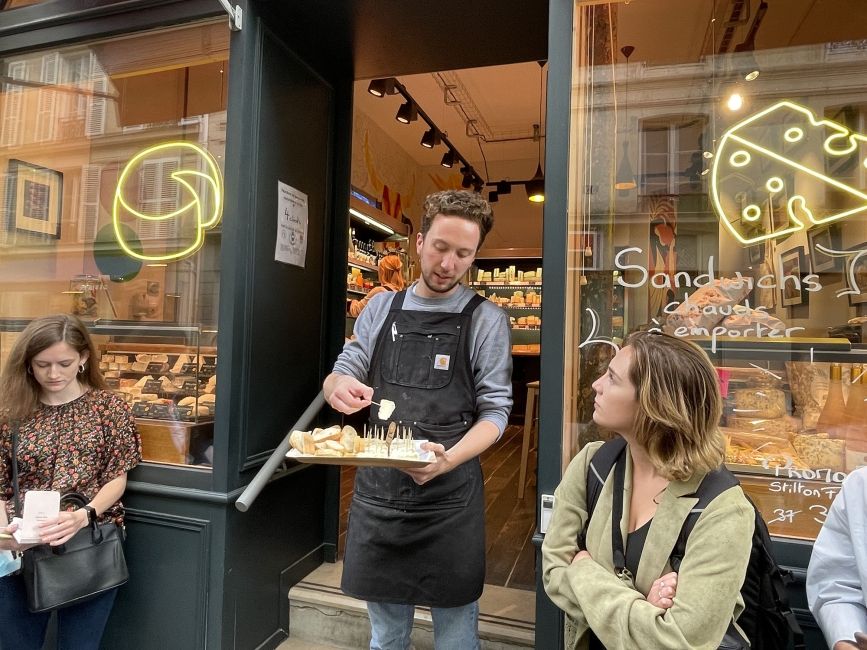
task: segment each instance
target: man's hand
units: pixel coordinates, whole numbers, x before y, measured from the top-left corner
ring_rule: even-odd
[[[423,485],[439,475],[449,472],[456,466],[442,444],[426,442],[421,445],[422,450],[430,451],[434,453],[435,457],[434,461],[423,467],[415,469],[402,469],[419,485]]]
[[[323,385],[323,392],[326,400],[332,408],[342,413],[351,414],[356,412],[363,408],[370,406],[374,390],[353,377],[332,372],[326,379]]]
[[[647,601],[658,608],[667,609],[673,605],[673,598],[675,597],[677,584],[677,572],[671,572],[664,575],[658,580],[653,583],[646,597]]]

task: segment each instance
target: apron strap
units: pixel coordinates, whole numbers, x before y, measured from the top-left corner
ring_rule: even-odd
[[[487,299],[482,296],[476,293],[468,302],[460,314],[464,315],[468,315],[473,313],[477,307],[483,303]]]
[[[394,312],[401,311],[402,309],[407,290],[405,288],[403,291],[397,292],[392,301],[389,311]]]

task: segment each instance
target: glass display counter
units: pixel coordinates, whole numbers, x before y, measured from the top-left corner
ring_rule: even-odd
[[[217,383],[217,351],[214,345],[204,345],[202,341],[215,342],[216,330],[205,331],[199,326],[100,320],[87,324],[99,354],[99,366],[109,388],[130,404],[142,441],[143,460],[147,462],[180,465],[212,466],[213,458],[213,438]],[[29,322],[22,319],[3,319],[0,323],[0,361],[4,361],[17,335]]]

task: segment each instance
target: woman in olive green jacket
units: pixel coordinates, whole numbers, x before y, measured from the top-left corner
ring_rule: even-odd
[[[557,491],[553,515],[543,543],[543,585],[554,603],[567,613],[566,647],[583,649],[603,646],[609,650],[639,649],[716,650],[731,623],[744,608],[740,593],[749,560],[755,513],[738,485],[716,497],[699,516],[690,536],[678,574],[673,573],[668,561],[683,523],[698,500],[693,495],[705,474],[723,464],[725,444],[718,427],[722,406],[715,370],[705,354],[697,346],[681,339],[650,333],[633,334],[611,362],[608,371],[592,385],[597,393],[593,418],[600,427],[619,433],[626,441],[625,466],[620,527],[627,569],[616,576],[612,548],[612,514],[615,470],[610,472],[601,491],[586,533],[586,548],[579,547],[577,540],[587,522],[586,486],[589,464],[600,443],[587,444],[570,464]]]

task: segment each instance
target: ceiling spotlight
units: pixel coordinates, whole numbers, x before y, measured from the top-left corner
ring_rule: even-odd
[[[422,147],[431,148],[441,143],[441,137],[438,130],[435,127],[431,127],[424,133],[421,142]]]
[[[440,165],[446,168],[450,168],[454,165],[456,158],[453,150],[449,149],[443,156]]]
[[[418,119],[418,115],[417,108],[413,102],[406,100],[400,107],[396,115],[396,120],[402,123],[407,124]]]
[[[462,179],[461,186],[466,189],[473,185],[473,176],[469,173],[464,174]]]
[[[703,154],[702,154],[705,159],[709,159],[713,158],[714,154],[710,151],[704,151]]]
[[[744,77],[745,81],[754,81],[760,74],[760,72],[757,68],[746,73]]]
[[[495,190],[493,190],[489,192],[488,198],[488,202],[490,203],[494,203],[498,202],[499,198],[499,192]]]
[[[484,184],[482,180],[478,178],[477,178],[473,180],[472,185],[474,192],[479,193],[481,193],[482,187],[483,189]]]
[[[540,163],[534,176],[531,180],[525,182],[525,187],[528,198],[531,202],[540,203],[545,201],[544,186],[544,178]]]
[[[496,193],[499,195],[507,195],[511,193],[511,183],[507,181],[503,180],[496,184]]]
[[[368,92],[373,95],[379,97],[386,95],[392,95],[398,93],[395,84],[396,79],[392,77],[389,78],[375,79],[371,81],[368,87]]]

